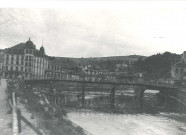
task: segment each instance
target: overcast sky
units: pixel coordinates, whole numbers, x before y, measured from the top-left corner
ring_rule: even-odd
[[[30,36],[31,39],[37,47],[38,50],[42,44],[42,39],[47,55],[67,57],[91,57],[108,56],[131,55],[135,54],[138,55],[144,55],[146,56],[167,51],[180,54],[185,50],[186,52],[186,8],[170,7],[163,8],[153,7],[152,8],[136,7],[131,7],[129,8],[76,8],[52,8],[48,9],[44,8],[38,9],[30,8],[24,9],[18,8],[14,9],[4,8],[6,9],[0,8],[0,47],[1,49],[13,46],[21,42],[26,42]]]

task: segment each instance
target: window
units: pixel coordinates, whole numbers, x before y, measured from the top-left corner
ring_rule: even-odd
[[[21,56],[21,60],[24,60],[24,56]]]
[[[16,61],[16,65],[19,65],[19,61]]]
[[[6,59],[9,59],[9,55],[6,55]]]
[[[16,71],[18,71],[18,67],[16,67]]]
[[[27,68],[25,68],[25,72],[27,72]]]
[[[13,61],[11,61],[11,64],[13,64]]]
[[[28,68],[28,72],[31,72],[31,68]]]
[[[14,60],[14,56],[12,54],[11,59],[12,60]]]
[[[19,55],[17,55],[16,58],[16,60],[19,60]]]
[[[21,61],[21,65],[23,65],[23,61]]]
[[[6,66],[6,71],[8,71],[8,66]]]
[[[23,71],[23,67],[21,67],[21,71]]]
[[[29,54],[32,54],[32,50],[29,50]]]
[[[11,66],[10,70],[13,70],[13,66]]]
[[[26,60],[28,61],[28,56],[26,56]]]
[[[8,60],[6,60],[6,64],[8,64]]]

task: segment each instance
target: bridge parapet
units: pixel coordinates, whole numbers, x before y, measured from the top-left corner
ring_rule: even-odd
[[[75,82],[94,83],[100,83],[117,84],[123,84],[134,85],[138,85],[149,86],[154,87],[167,88],[176,89],[178,88],[174,85],[169,83],[156,82],[144,81],[134,81],[133,79],[133,81],[113,79],[111,80],[103,80],[96,78],[93,79],[89,78],[90,79],[84,78],[73,78],[69,76],[68,77],[62,78],[49,78],[45,77],[39,78],[25,78],[25,80],[32,81],[38,81],[36,80],[45,81],[62,81]]]

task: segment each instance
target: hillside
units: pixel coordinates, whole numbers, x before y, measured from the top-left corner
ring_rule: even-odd
[[[130,60],[133,61],[137,61],[140,57],[143,61],[146,57],[147,56],[134,55],[131,55],[127,56],[116,56],[102,57],[98,57],[82,58],[77,58],[61,57],[56,57],[54,58],[61,60],[59,59],[63,60],[66,59],[75,61],[77,63],[86,64],[84,65],[92,64],[92,62],[98,62],[113,61],[126,61]]]
[[[137,61],[139,59],[145,60],[146,57],[145,56],[135,55],[132,55],[128,56],[117,56],[103,57],[99,57],[83,58],[76,58],[60,57],[56,57],[54,58],[60,61],[72,61],[76,63],[76,65],[81,66],[89,66],[91,69],[98,70],[110,71],[111,72],[118,71],[117,66],[118,65],[126,64],[127,66],[131,61],[133,62]]]
[[[171,66],[173,66],[176,62],[180,61],[180,55],[168,52],[164,52],[163,54],[159,53],[148,57],[144,60],[140,59],[136,62],[134,64],[134,72],[140,72],[144,73],[144,78],[147,80],[156,80],[161,79],[165,80],[169,78],[170,78],[170,74]]]
[[[56,57],[54,58],[60,61],[67,61],[67,63],[70,61],[75,62],[73,63],[77,65],[75,66],[87,66],[91,69],[98,70],[102,70],[112,72],[121,72],[125,74],[126,75],[133,75],[137,73],[143,73],[143,76],[145,80],[165,80],[170,79],[171,75],[170,74],[171,66],[172,66],[177,62],[180,60],[180,55],[168,52],[163,52],[165,53],[159,53],[148,57],[136,55],[124,56],[101,57],[87,58],[76,58],[60,57]]]

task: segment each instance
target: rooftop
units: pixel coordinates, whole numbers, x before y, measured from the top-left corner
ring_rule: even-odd
[[[25,47],[25,43],[22,43],[18,44],[14,46],[9,48],[10,49],[24,49]]]

